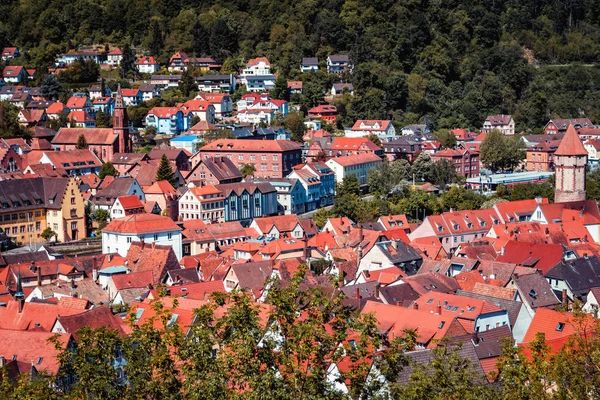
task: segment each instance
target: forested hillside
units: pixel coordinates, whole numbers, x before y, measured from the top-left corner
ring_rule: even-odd
[[[302,57],[317,56],[322,60],[331,53],[350,53],[356,67],[352,76],[356,94],[353,99],[343,99],[339,105],[344,124],[359,118],[392,118],[400,124],[426,120],[436,128],[463,126],[477,128],[488,113],[513,113],[517,122],[517,129],[530,131],[541,128],[548,118],[555,116],[569,117],[584,113],[595,122],[600,122],[600,72],[597,66],[600,56],[600,9],[597,0],[379,0],[369,1],[347,0],[222,0],[3,0],[0,4],[0,46],[13,45],[27,50],[26,62],[37,67],[49,66],[57,53],[92,44],[131,45],[139,51],[156,56],[163,65],[174,51],[183,50],[195,56],[209,55],[223,61],[225,71],[235,71],[250,57],[267,56],[280,75],[290,79],[302,79],[308,92],[319,92],[332,82],[324,75],[300,76],[298,66]]]

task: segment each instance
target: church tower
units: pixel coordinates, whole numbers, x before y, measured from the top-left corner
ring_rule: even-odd
[[[572,125],[569,126],[565,135],[554,154],[555,168],[555,203],[559,203],[575,201],[582,201],[586,199],[586,176],[587,152],[578,136],[576,129]]]
[[[126,108],[124,104],[121,89],[119,84],[117,92],[113,117],[113,130],[118,138],[118,153],[127,153],[131,152],[131,143],[129,135],[129,126],[127,112]]]

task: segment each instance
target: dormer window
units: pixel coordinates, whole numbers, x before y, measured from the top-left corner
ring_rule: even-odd
[[[439,232],[443,232],[443,226],[440,225],[437,227]]]
[[[459,225],[458,224],[454,224],[453,227],[454,230],[458,230],[459,229]]]
[[[469,229],[472,228],[472,224],[473,223],[469,222],[468,221],[467,226]]]
[[[481,227],[485,227],[486,226],[486,222],[484,221],[480,221],[480,225]]]

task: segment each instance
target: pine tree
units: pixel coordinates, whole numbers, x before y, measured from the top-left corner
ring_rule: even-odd
[[[117,172],[113,164],[109,162],[103,164],[98,174],[99,179],[103,179],[107,176],[116,176]]]
[[[96,114],[96,127],[99,128],[103,128],[107,127],[106,123],[105,122],[105,115],[102,109],[99,109]]]
[[[213,26],[210,38],[210,45],[211,55],[220,60],[224,59],[235,50],[237,41],[230,29],[225,20],[221,19],[218,19]]]
[[[188,69],[183,72],[182,78],[178,86],[179,89],[186,98],[192,94],[198,91],[198,85],[189,69]]]
[[[155,19],[152,23],[150,29],[151,34],[149,35],[151,39],[149,47],[150,54],[155,57],[159,57],[162,51],[163,45],[163,36],[162,31],[160,27],[159,21]]]
[[[79,149],[86,149],[88,148],[88,144],[86,139],[84,135],[82,133],[78,138],[76,148]]]
[[[170,163],[166,155],[167,154],[163,154],[161,158],[156,177],[156,181],[160,181],[165,180],[169,182],[174,188],[178,186],[176,178]]]
[[[210,38],[208,33],[200,21],[196,21],[193,26],[191,32],[193,37],[192,48],[193,52],[196,57],[202,57],[207,55],[210,51],[209,46],[209,42]]]
[[[122,78],[126,78],[127,74],[135,71],[135,57],[133,52],[129,44],[124,44],[122,52],[122,59],[120,65],[120,75]]]

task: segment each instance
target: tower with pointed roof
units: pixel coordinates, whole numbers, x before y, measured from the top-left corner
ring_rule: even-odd
[[[117,92],[113,117],[113,129],[118,138],[118,153],[127,153],[131,152],[131,143],[129,135],[129,127],[126,107],[124,104],[120,85],[119,84]]]
[[[587,153],[581,141],[575,128],[571,125],[569,126],[565,135],[554,154],[555,168],[555,203],[559,203],[575,201],[582,201],[586,199],[586,177]]]

